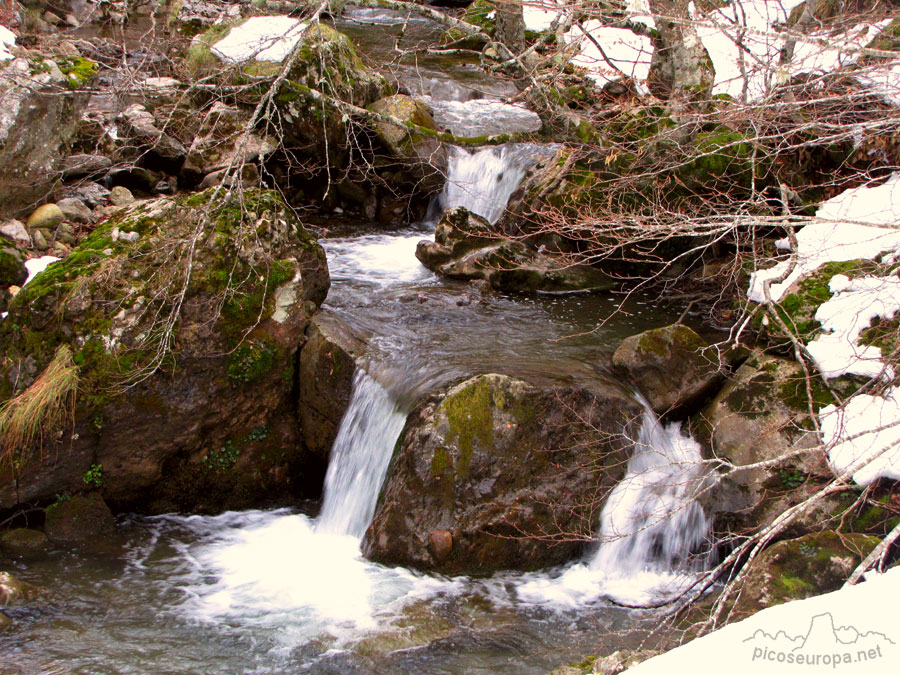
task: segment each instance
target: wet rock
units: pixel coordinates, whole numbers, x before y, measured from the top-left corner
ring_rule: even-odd
[[[45,532],[49,540],[56,544],[66,545],[86,543],[99,540],[115,531],[115,520],[110,510],[98,492],[92,492],[87,494],[77,495],[68,500],[63,501],[46,508]]]
[[[742,587],[741,594],[734,608],[737,618],[743,618],[762,609],[793,600],[806,598],[838,590],[865,556],[878,544],[879,540],[875,537],[857,534],[841,534],[831,531],[825,531],[775,543],[750,563],[751,569]]]
[[[58,201],[57,205],[62,212],[66,220],[75,223],[86,224],[92,222],[93,216],[91,209],[81,200],[74,198],[65,198]]]
[[[21,604],[27,600],[31,590],[30,585],[21,581],[11,574],[4,571],[0,571],[0,606],[9,606]]]
[[[691,329],[681,324],[674,324],[651,330],[626,338],[613,353],[612,365],[621,370],[632,383],[636,384],[654,410],[661,414],[693,405],[721,382],[728,365],[717,349],[711,347]]]
[[[0,611],[0,631],[6,630],[12,627],[14,622],[4,613]]]
[[[358,360],[365,354],[365,342],[342,321],[333,315],[320,313],[310,324],[307,330],[307,340],[300,353],[299,378],[299,405],[298,410],[305,447],[314,454],[323,458],[328,457],[340,424],[349,404]]]
[[[716,528],[723,531],[744,532],[767,526],[785,510],[811,496],[833,477],[808,417],[803,370],[796,362],[755,352],[734,373],[711,402],[693,421],[693,428],[704,438],[708,438],[713,458],[720,459],[736,467],[765,464],[754,468],[729,472],[716,491],[709,507],[716,516]],[[826,527],[829,518],[838,505],[837,497],[823,499],[809,512],[799,517],[783,536],[797,536]],[[780,462],[773,461],[791,453],[795,455]]]
[[[43,552],[48,548],[49,544],[48,538],[45,533],[37,530],[22,528],[17,528],[3,533],[0,537],[0,547],[6,554],[16,556],[33,556]]]
[[[82,201],[91,209],[95,209],[106,204],[109,197],[110,191],[101,184],[94,182],[82,183],[73,188],[68,188],[65,192],[66,196],[78,199]]]
[[[8,319],[0,323],[0,399],[6,400],[27,388],[59,351],[55,345],[66,345],[78,370],[78,393],[74,409],[63,416],[68,422],[44,433],[44,447],[25,459],[16,485],[0,481],[0,509],[13,507],[20,500],[52,499],[54,494],[83,489],[83,476],[96,464],[102,466],[104,496],[113,506],[138,504],[148,510],[197,509],[218,510],[288,493],[293,480],[303,473],[303,458],[293,396],[296,355],[310,317],[325,297],[329,284],[324,252],[275,192],[251,190],[210,203],[212,192],[143,201],[122,209],[95,228],[74,253],[20,291],[10,305]],[[158,336],[167,316],[178,316],[160,361]],[[185,288],[184,269],[191,262],[191,279]],[[199,236],[192,251],[187,244]]]
[[[17,220],[12,220],[0,225],[0,235],[17,245],[27,247],[31,246],[31,237],[22,222]]]
[[[65,158],[62,168],[63,178],[67,180],[89,176],[103,176],[112,165],[112,160],[104,155],[96,154],[74,154]]]
[[[477,376],[424,399],[414,409],[399,440],[374,518],[364,541],[364,554],[372,560],[455,574],[486,574],[503,569],[533,569],[569,560],[580,551],[579,537],[590,538],[597,527],[597,506],[622,476],[629,449],[622,432],[640,413],[638,405],[614,388],[590,390],[561,387],[541,388],[507,376],[497,374]]]
[[[434,242],[423,241],[417,246],[416,257],[427,267],[436,273],[453,279],[468,280],[483,279],[494,289],[505,292],[561,292],[610,290],[615,284],[611,278],[599,270],[585,264],[575,264],[533,249],[521,241],[504,238],[491,231],[489,224],[481,217],[470,213],[463,207],[455,207],[444,213],[436,229]]]
[[[63,221],[65,217],[59,206],[54,203],[49,203],[39,207],[31,214],[26,223],[26,227],[31,231],[38,228],[49,230],[53,229]]]

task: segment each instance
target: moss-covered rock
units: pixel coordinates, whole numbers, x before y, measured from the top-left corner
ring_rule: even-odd
[[[421,401],[410,415],[395,452],[372,525],[366,535],[364,551],[372,560],[450,573],[486,574],[501,569],[530,569],[564,562],[579,552],[579,538],[590,538],[596,529],[597,505],[621,477],[629,448],[621,432],[639,413],[638,405],[614,388],[591,391],[563,387],[541,388],[506,376],[493,374],[474,377]]]
[[[332,314],[320,313],[307,328],[307,340],[301,351],[299,366],[299,403],[298,407],[304,443],[307,450],[324,460],[328,458],[340,424],[351,398],[354,378],[358,367],[357,360],[365,355],[365,343],[342,321]]]
[[[37,555],[45,551],[49,544],[46,534],[38,530],[22,528],[18,528],[4,532],[0,537],[0,547],[6,554],[14,556],[32,556]]]
[[[76,495],[70,499],[60,501],[46,508],[45,532],[52,543],[65,545],[97,542],[115,531],[115,521],[111,512],[98,492]]]
[[[691,329],[681,323],[650,330],[624,339],[614,353],[612,360],[613,366],[621,370],[646,398],[653,409],[662,414],[673,410],[692,406],[723,379],[730,366],[741,354],[740,350],[723,352],[710,346]]]
[[[741,618],[763,609],[793,600],[802,599],[838,590],[865,556],[877,545],[879,540],[875,537],[855,534],[841,535],[831,530],[779,542],[771,546],[752,562],[750,571],[735,607],[736,617]]]
[[[503,292],[551,292],[606,291],[616,286],[614,280],[598,269],[538,251],[521,241],[508,239],[496,233],[484,219],[467,211],[464,207],[456,207],[444,213],[436,229],[434,242],[422,241],[417,245],[416,256],[427,267],[436,273],[453,279],[468,280],[480,279],[488,282],[493,289]]]
[[[210,191],[127,206],[101,225],[64,260],[49,267],[17,294],[0,329],[3,358],[0,368],[0,400],[19,394],[34,381],[62,343],[69,346],[79,373],[78,395],[70,423],[43,436],[45,448],[18,448],[15,464],[0,466],[0,508],[83,488],[83,475],[95,464],[103,466],[103,495],[113,504],[150,500],[157,490],[176,500],[158,508],[191,508],[203,499],[201,478],[223,490],[226,498],[208,508],[227,508],[230,487],[236,502],[250,503],[276,484],[286,491],[291,467],[301,470],[298,433],[291,403],[295,358],[308,319],[325,297],[329,283],[324,252],[275,192],[256,190],[233,193]],[[244,467],[243,454],[266,457],[260,466],[218,475],[202,460],[222,449],[230,440],[240,452],[234,467]],[[266,442],[239,443],[262,427],[278,429]],[[175,492],[172,481],[194,488]]]
[[[723,460],[734,467],[755,466],[749,469],[730,470],[719,486],[709,507],[715,515],[715,528],[723,532],[738,533],[757,530],[770,524],[788,508],[806,499],[819,490],[832,476],[809,419],[803,370],[796,362],[755,352],[729,379],[714,399],[693,421],[694,432],[709,443],[713,457]],[[797,536],[829,526],[829,519],[839,504],[836,497],[822,500],[816,507],[795,521],[781,536]],[[793,452],[794,455],[780,462],[772,461]]]
[[[23,260],[21,253],[16,249],[12,247],[4,247],[0,249],[0,289],[4,289],[12,285],[21,286],[27,278],[28,272]]]

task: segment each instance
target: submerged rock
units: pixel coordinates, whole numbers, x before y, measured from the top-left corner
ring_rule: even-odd
[[[87,494],[78,495],[50,506],[46,510],[45,530],[48,538],[54,543],[66,545],[96,542],[115,531],[115,523],[112,513],[98,492],[92,492]]]
[[[296,354],[309,318],[327,294],[329,281],[324,252],[275,193],[253,189],[236,194],[209,192],[137,203],[123,209],[96,228],[69,257],[49,267],[15,296],[7,319],[1,322],[0,399],[20,395],[56,357],[63,357],[66,374],[76,370],[78,387],[73,409],[42,432],[43,452],[23,453],[17,466],[0,466],[0,510],[20,501],[51,500],[54,494],[83,489],[85,475],[94,464],[102,466],[103,495],[114,505],[129,504],[153,509],[202,508],[212,510],[250,504],[284,490],[304,472],[292,395]]]
[[[22,528],[17,528],[3,533],[0,537],[0,548],[9,555],[18,556],[30,556],[39,554],[46,550],[49,544],[47,535],[38,530]]]
[[[585,264],[574,264],[531,248],[522,241],[505,238],[492,231],[487,221],[461,207],[455,207],[444,213],[436,229],[434,242],[423,241],[417,246],[416,257],[427,267],[436,273],[452,279],[469,280],[485,280],[495,290],[507,292],[562,292],[611,290],[616,283],[601,271]]]
[[[641,411],[634,402],[613,388],[593,391],[563,387],[541,388],[501,374],[477,376],[421,401],[410,415],[398,442],[375,516],[364,540],[364,554],[374,561],[450,573],[485,574],[504,569],[532,569],[564,562],[577,554],[583,541],[594,536],[598,506],[623,474],[630,447],[622,432]]]
[[[20,604],[28,599],[31,589],[29,584],[24,583],[8,572],[0,571],[0,606],[8,606]]]

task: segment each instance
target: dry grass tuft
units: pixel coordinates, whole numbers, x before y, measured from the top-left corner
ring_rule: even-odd
[[[60,345],[52,360],[36,380],[22,393],[0,405],[0,465],[27,460],[29,452],[42,442],[44,435],[55,430],[72,410],[79,381],[79,369],[74,363],[71,349],[66,345]]]

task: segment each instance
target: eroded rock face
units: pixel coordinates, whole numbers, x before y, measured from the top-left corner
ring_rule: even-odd
[[[0,369],[0,399],[17,395],[34,382],[63,344],[69,349],[78,372],[78,392],[71,420],[44,434],[44,451],[22,448],[16,491],[12,466],[0,466],[0,509],[84,487],[84,474],[96,464],[102,467],[102,494],[109,502],[153,510],[187,509],[218,510],[287,492],[303,473],[302,451],[291,396],[295,374],[295,355],[310,317],[327,294],[329,281],[324,252],[275,193],[250,189],[234,196],[222,191],[142,202],[126,207],[99,226],[68,258],[51,266],[15,296],[7,319],[0,323],[3,365]]]
[[[318,314],[307,329],[307,341],[301,352],[299,372],[299,404],[298,408],[304,443],[307,450],[324,460],[328,458],[341,421],[349,405],[358,360],[364,354],[365,344],[344,322],[331,314]]]
[[[531,569],[564,562],[578,553],[581,541],[592,536],[598,524],[595,518],[608,491],[621,479],[631,449],[621,433],[640,413],[639,406],[615,389],[589,391],[565,387],[541,388],[501,374],[477,376],[419,403],[409,417],[400,438],[373,522],[364,541],[364,554],[375,561],[451,573],[487,574],[501,569]]]
[[[751,570],[742,588],[741,595],[735,607],[736,616],[743,618],[760,610],[792,600],[801,599],[838,590],[865,556],[876,546],[879,540],[875,537],[857,534],[840,534],[830,530],[773,544],[751,563]]]
[[[716,529],[734,532],[752,531],[770,524],[787,509],[815,494],[833,476],[827,465],[825,454],[809,421],[803,370],[796,362],[760,353],[753,353],[728,380],[709,405],[695,417],[693,425],[703,438],[708,438],[712,456],[738,467],[770,462],[766,465],[728,473],[717,489],[709,509],[716,514]],[[825,527],[839,505],[835,497],[822,499],[813,509],[798,518],[783,535],[796,536]],[[773,462],[780,457],[787,457],[782,462]]]
[[[716,384],[722,381],[728,363],[716,349],[712,348],[690,328],[680,323],[658,328],[626,338],[614,352],[612,362],[614,367],[621,369],[632,383],[636,384],[654,411],[661,414],[689,405],[711,390]]]
[[[488,282],[495,290],[507,292],[565,292],[595,290],[610,290],[616,284],[608,275],[588,265],[573,264],[533,249],[521,241],[509,239],[495,233],[484,219],[467,211],[464,207],[456,207],[444,212],[436,229],[434,242],[422,240],[417,247],[416,256],[424,265],[436,273],[453,279],[470,280],[480,279]]]

